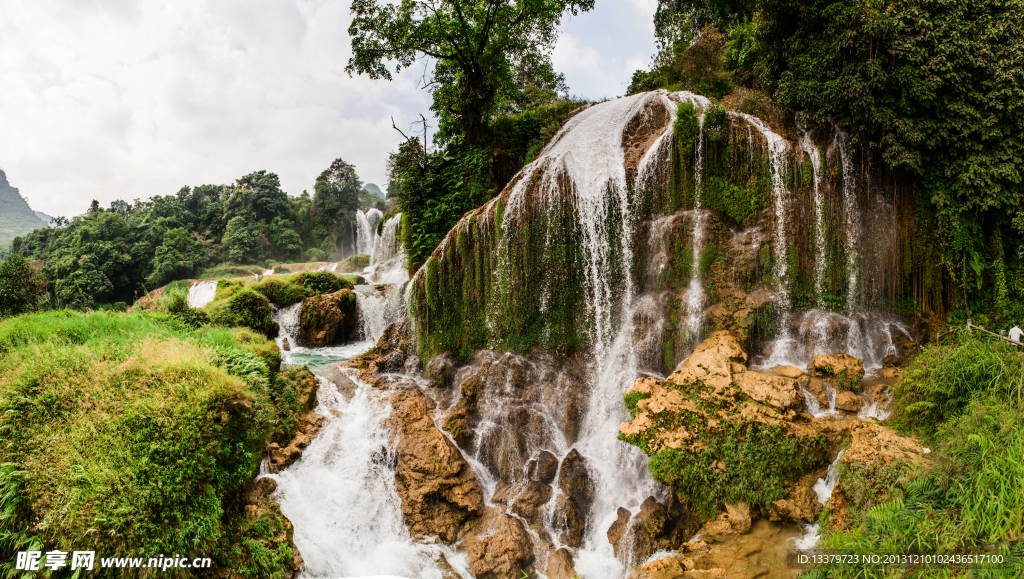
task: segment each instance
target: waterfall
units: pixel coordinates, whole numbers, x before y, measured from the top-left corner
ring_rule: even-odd
[[[390,404],[374,395],[372,387],[358,379],[357,372],[349,370],[348,377],[358,386],[348,399],[329,380],[321,379],[316,412],[326,417],[326,425],[305,450],[301,459],[289,468],[277,474],[267,475],[279,483],[275,496],[284,512],[294,525],[294,541],[306,564],[303,576],[318,577],[394,576],[439,579],[443,576],[435,562],[441,555],[464,577],[470,577],[464,555],[454,553],[442,545],[417,543],[411,536],[405,524],[391,466],[396,444],[387,422],[391,411]]]
[[[803,118],[801,114],[798,118],[798,127],[801,131],[800,146],[808,157],[812,166],[814,183],[813,188],[814,213],[815,225],[814,231],[815,251],[815,273],[814,280],[817,303],[821,306],[822,296],[822,284],[825,273],[826,259],[826,249],[825,244],[823,194],[821,187],[821,161],[819,151],[811,138],[810,131],[802,125]]]
[[[686,335],[683,343],[696,343],[700,338],[705,296],[702,278],[701,261],[706,215],[701,204],[703,172],[704,140],[703,130],[705,114],[701,113],[698,119],[697,141],[695,147],[694,176],[694,202],[692,240],[692,256],[691,277],[686,296],[686,320],[685,325]]]
[[[859,297],[860,237],[860,213],[858,209],[856,195],[856,183],[854,175],[855,169],[849,147],[849,136],[837,126],[836,131],[836,144],[839,150],[842,168],[842,188],[844,236],[847,262],[846,266],[848,277],[847,300],[847,308],[851,310],[856,309],[860,303]]]
[[[825,507],[828,501],[831,497],[840,475],[838,469],[839,462],[845,451],[841,450],[834,461],[829,466],[825,477],[821,478],[814,484],[813,489],[816,493],[818,502]],[[803,525],[804,535],[795,541],[794,548],[801,550],[807,550],[812,549],[816,546],[820,539],[818,534],[819,528],[819,523]]]
[[[191,308],[202,308],[214,300],[217,288],[218,280],[195,281],[189,288],[187,299],[188,306]]]
[[[373,249],[370,253],[371,257],[368,271],[373,283],[384,284],[382,283],[403,284],[409,280],[407,260],[400,235],[401,231],[402,213],[398,213],[387,220],[383,225],[381,233],[375,236]]]
[[[375,208],[370,208],[365,211],[361,210],[357,210],[356,214],[357,224],[356,253],[370,255],[374,250],[374,244],[377,224],[382,217],[382,213]]]

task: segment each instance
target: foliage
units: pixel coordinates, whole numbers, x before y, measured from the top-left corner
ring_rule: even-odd
[[[266,297],[270,302],[279,307],[286,307],[294,304],[317,293],[315,290],[304,286],[296,282],[298,278],[290,276],[286,278],[278,277],[273,277],[265,279],[256,284],[254,289],[258,292]]]
[[[433,97],[432,109],[440,120],[439,142],[446,143],[462,136],[470,146],[485,146],[490,140],[489,122],[500,108],[521,108],[535,98],[533,93],[551,93],[564,82],[551,68],[549,55],[557,36],[557,27],[563,14],[591,10],[594,0],[547,0],[535,2],[460,0],[388,3],[380,4],[375,0],[354,0],[351,7],[353,18],[349,29],[353,54],[346,69],[350,73],[366,74],[373,78],[392,79],[389,63],[393,63],[396,72],[409,67],[419,58],[432,59],[434,67],[430,85]]]
[[[45,280],[38,279],[35,270],[27,260],[19,255],[15,255],[0,264],[0,318],[29,312],[37,310],[40,303]]]
[[[893,420],[903,428],[927,435],[933,435],[942,424],[961,413],[976,400],[994,394],[1019,404],[1024,398],[1024,359],[1008,345],[963,333],[959,338],[964,343],[956,346],[930,346],[912,362],[904,376],[893,388],[894,405]]]
[[[167,314],[123,314],[58,311],[15,317],[0,323],[0,428],[6,442],[0,450],[0,572],[13,572],[14,551],[27,548],[92,549],[107,555],[156,556],[160,553],[200,553],[244,576],[275,577],[291,554],[290,547],[275,546],[274,568],[253,569],[257,561],[239,562],[238,547],[255,552],[254,542],[273,544],[247,513],[243,491],[257,471],[262,447],[276,430],[294,422],[294,394],[285,395],[288,382],[279,385],[263,354],[269,342],[247,331],[208,327],[196,330],[174,322]],[[281,535],[282,517],[278,511],[257,518]]]
[[[360,192],[364,189],[355,171],[355,167],[339,158],[332,162],[331,166],[318,177],[315,184],[312,211],[315,232],[317,237],[323,239],[322,249],[326,251],[327,257],[341,256],[344,240],[350,240],[355,236],[356,226],[356,210],[358,209]]]
[[[272,319],[272,310],[269,300],[264,296],[251,289],[245,288],[234,293],[228,300],[228,309],[235,315],[237,325],[241,325],[266,334],[276,333],[276,323]]]
[[[351,282],[330,272],[322,271],[324,272],[309,272],[302,274],[297,278],[299,284],[317,294],[333,293],[343,289],[352,289]]]

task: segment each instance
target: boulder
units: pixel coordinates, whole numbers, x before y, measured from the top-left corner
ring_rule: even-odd
[[[858,395],[852,392],[841,390],[837,392],[836,399],[836,407],[837,409],[849,412],[859,412],[866,401],[864,397]]]
[[[818,378],[811,378],[806,382],[805,387],[818,402],[821,408],[826,409],[830,407],[830,395],[835,392],[835,387],[826,380]]]
[[[513,501],[511,507],[511,511],[518,515],[531,524],[537,522],[541,507],[551,499],[553,492],[552,488],[547,484],[535,481],[529,481],[518,495]]]
[[[771,369],[781,376],[793,379],[798,379],[806,376],[806,373],[802,370],[793,366],[780,366]]]
[[[732,505],[726,505],[726,511],[717,518],[706,523],[698,533],[702,541],[711,542],[724,542],[739,534],[747,532],[751,525],[751,519],[749,505],[743,501]]]
[[[548,579],[578,579],[579,576],[576,571],[573,564],[573,557],[567,548],[561,547],[550,554],[547,561],[546,572]]]
[[[904,358],[898,356],[892,355],[888,355],[883,358],[883,367],[888,368],[901,368],[906,366],[907,362]]]
[[[555,508],[555,526],[560,532],[560,540],[564,545],[577,548],[582,546],[594,491],[585,459],[576,449],[572,449],[562,461],[558,474],[558,486],[560,491]]]
[[[700,381],[720,392],[729,386],[732,381],[732,363],[742,364],[746,362],[747,356],[736,338],[728,332],[723,330],[714,333],[697,347],[691,355],[667,379],[677,384],[682,385]]]
[[[378,356],[370,365],[371,374],[393,373],[402,371],[408,358],[413,354],[415,349],[410,337],[410,327],[407,320],[403,319],[388,326],[376,344]]]
[[[392,394],[391,402],[393,408],[391,420],[399,440],[395,473],[396,489],[400,498],[407,527],[415,535],[436,536],[448,543],[457,540],[464,524],[472,518],[482,514],[484,506],[482,489],[472,469],[456,446],[433,424],[432,413],[435,404],[419,390],[410,389]]]
[[[320,348],[334,343],[352,341],[358,332],[357,307],[356,297],[353,291],[345,289],[334,293],[303,298],[300,314],[300,324],[304,332],[306,344],[311,348]]]
[[[864,366],[862,360],[843,353],[821,354],[814,356],[812,364],[814,377],[826,378],[840,378],[856,385],[864,375]]]
[[[762,402],[783,410],[800,408],[803,403],[803,397],[797,388],[794,380],[779,376],[774,376],[753,371],[749,371],[734,376],[734,381],[746,395],[757,401]]]
[[[529,479],[546,484],[553,482],[558,466],[558,459],[551,453],[545,450],[541,450],[537,455],[528,462],[527,467],[527,475]]]
[[[470,566],[476,579],[521,579],[534,559],[532,545],[529,535],[519,520],[511,515],[492,513],[483,522],[478,530],[466,540]]]
[[[283,337],[285,338],[282,338],[282,344],[281,349],[284,351],[290,351],[290,345],[289,341],[287,337]]]
[[[446,388],[452,385],[455,376],[456,366],[453,356],[447,353],[435,356],[426,367],[427,377],[433,386],[439,388]]]

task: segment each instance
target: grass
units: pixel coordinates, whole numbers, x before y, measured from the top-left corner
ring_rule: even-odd
[[[258,524],[244,513],[244,490],[257,471],[263,445],[279,431],[294,430],[298,396],[289,393],[289,376],[277,376],[277,347],[248,329],[207,326],[196,329],[167,314],[57,311],[16,317],[0,322],[0,478],[0,575],[10,573],[15,551],[32,544],[69,551],[95,548],[98,556],[201,553],[245,576],[276,576],[255,569],[273,568],[283,572],[283,562],[292,556],[289,541],[271,541],[281,523],[269,519]],[[242,548],[253,540],[262,547]]]
[[[894,422],[899,428],[918,435],[932,448],[931,461],[897,472],[875,473],[872,479],[855,475],[852,480],[841,478],[839,483],[852,490],[854,525],[842,530],[832,529],[827,534],[821,547],[849,554],[892,553],[965,553],[1002,555],[1008,563],[999,567],[977,565],[927,566],[903,569],[892,566],[823,566],[804,573],[804,578],[949,577],[1019,577],[1024,575],[1024,409],[1021,404],[1022,357],[1002,344],[963,334],[960,346],[930,346],[912,363],[905,378],[894,387]],[[882,497],[881,503],[871,497]]]

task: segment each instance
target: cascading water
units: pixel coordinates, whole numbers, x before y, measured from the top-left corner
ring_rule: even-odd
[[[832,495],[840,475],[838,468],[839,463],[845,451],[840,451],[835,459],[829,466],[825,477],[818,479],[813,488],[817,496],[817,500],[821,505],[826,506]],[[794,548],[801,550],[808,550],[813,548],[819,542],[820,538],[818,534],[819,528],[818,522],[812,524],[804,525],[804,535],[795,542]]]
[[[191,308],[202,308],[214,300],[218,282],[217,280],[195,281],[189,288],[187,299],[188,306]]]
[[[836,126],[836,145],[839,151],[842,167],[842,192],[844,223],[844,237],[847,263],[846,268],[848,276],[847,301],[847,308],[852,310],[857,308],[859,304],[859,277],[860,257],[859,253],[861,225],[856,196],[856,183],[854,175],[855,169],[850,151],[848,135]]]
[[[813,184],[814,215],[815,225],[814,233],[815,249],[815,275],[814,279],[816,300],[821,304],[822,296],[822,285],[825,274],[826,263],[824,221],[824,202],[821,184],[821,160],[818,148],[813,141],[809,130],[802,125],[803,116],[798,116],[798,126],[801,131],[800,146],[808,157],[812,166],[814,183]]]
[[[357,226],[356,253],[369,255],[373,252],[377,225],[382,217],[382,213],[375,208],[370,208],[365,211],[361,210],[356,211]]]
[[[702,192],[704,136],[703,132],[705,114],[701,113],[698,118],[697,141],[695,147],[694,180],[694,198],[692,243],[692,256],[691,277],[687,291],[686,304],[686,321],[685,325],[686,335],[684,342],[695,343],[699,340],[705,300],[706,298],[703,285],[701,266],[706,215],[701,202]]]

